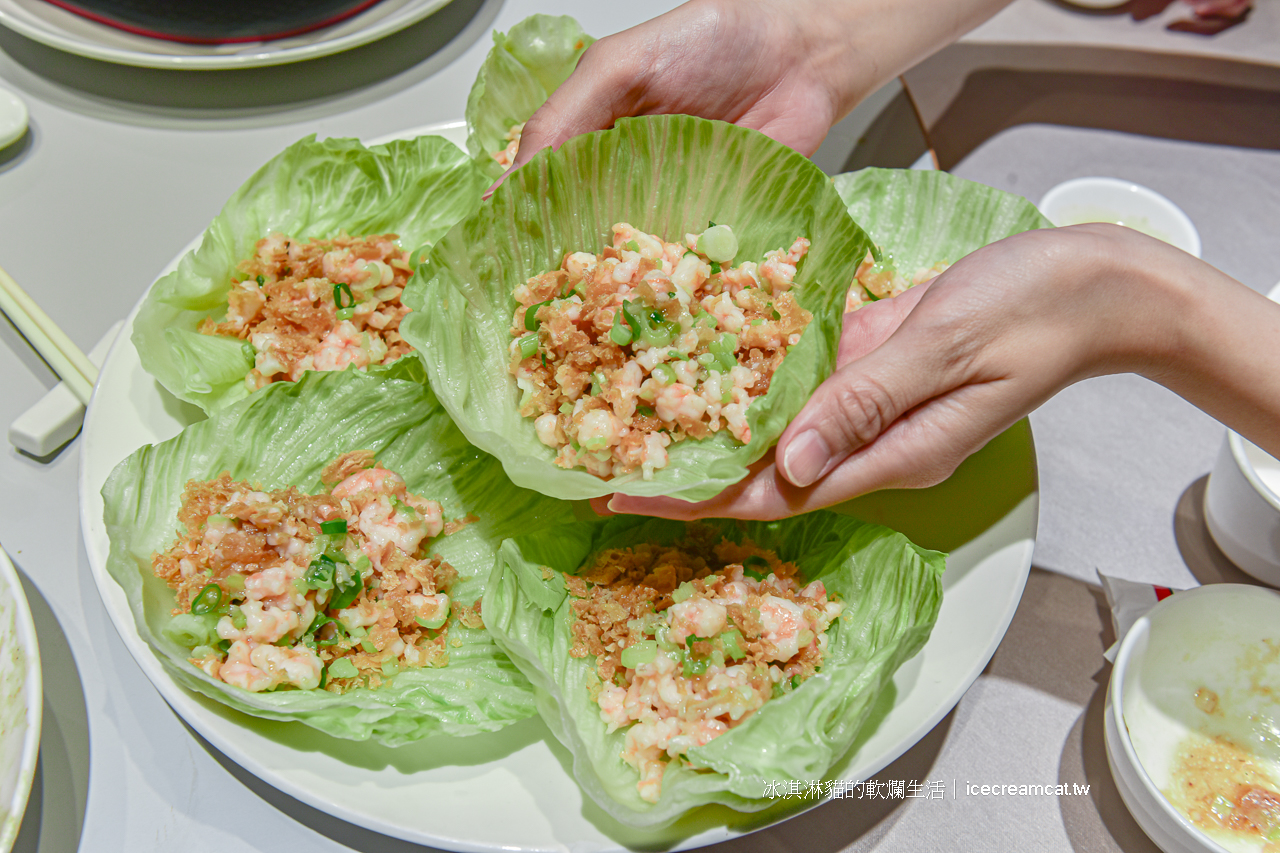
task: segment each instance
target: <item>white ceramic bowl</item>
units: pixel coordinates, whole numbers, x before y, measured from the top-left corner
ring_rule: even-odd
[[[1192,733],[1228,736],[1233,742],[1253,744],[1271,763],[1273,771],[1280,771],[1280,699],[1253,688],[1280,683],[1280,654],[1256,655],[1258,649],[1267,649],[1264,640],[1280,644],[1280,592],[1248,585],[1218,584],[1187,590],[1164,600],[1135,623],[1122,642],[1111,674],[1106,705],[1104,735],[1109,764],[1120,795],[1140,826],[1165,853],[1228,853],[1227,849],[1178,811],[1160,791],[1172,787],[1174,758],[1179,743]],[[1197,690],[1213,691],[1213,713],[1197,703]]]
[[[1280,461],[1234,432],[1228,432],[1208,481],[1204,501],[1206,525],[1214,541],[1227,557],[1247,574],[1274,586],[1280,586]],[[1280,303],[1280,284],[1269,293],[1269,299]]]
[[[1250,575],[1273,586],[1280,586],[1280,496],[1268,484],[1280,483],[1280,462],[1236,433],[1228,432],[1206,487],[1204,503],[1206,525],[1214,541],[1231,562]]]
[[[1148,188],[1132,182],[1109,177],[1082,177],[1061,183],[1049,190],[1037,206],[1050,221],[1059,226],[1093,222],[1106,222],[1124,225],[1163,240],[1198,258],[1201,253],[1201,239],[1189,217],[1172,201]]]
[[[42,688],[40,665],[33,620],[17,573],[4,551],[0,548],[0,851],[10,851],[21,823],[36,769],[41,728]]]

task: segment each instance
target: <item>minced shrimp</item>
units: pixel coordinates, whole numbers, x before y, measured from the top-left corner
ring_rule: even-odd
[[[825,631],[842,612],[843,604],[829,597],[821,580],[801,586],[796,566],[746,540],[741,545],[719,537],[708,528],[694,525],[688,538],[671,546],[649,545],[603,551],[583,574],[566,578],[573,596],[572,657],[595,656],[600,684],[594,698],[609,732],[627,728],[622,758],[639,773],[638,792],[644,801],[657,802],[665,769],[688,752],[743,723],[769,699],[791,692],[821,667],[828,640]]]
[[[845,313],[856,311],[864,305],[876,300],[895,297],[915,286],[931,280],[949,268],[950,264],[946,262],[938,262],[931,267],[919,269],[908,278],[897,271],[891,261],[877,261],[873,254],[869,251],[860,265],[846,297]]]
[[[509,368],[523,394],[519,414],[533,419],[539,440],[557,451],[556,464],[566,468],[581,467],[604,480],[640,469],[645,480],[668,464],[668,446],[685,438],[701,439],[726,428],[739,443],[752,440],[746,414],[751,401],[765,393],[789,348],[797,344],[813,315],[801,307],[790,288],[810,244],[801,236],[788,248],[767,252],[762,261],[729,266],[738,245],[728,226],[713,224],[702,235],[686,234],[684,243],[671,243],[621,222],[613,226],[613,244],[599,256],[586,252],[566,253],[560,269],[537,276],[516,289]]]
[[[399,672],[414,667],[447,665],[446,641],[451,607],[463,623],[474,627],[479,621],[478,605],[456,608],[447,592],[457,572],[437,556],[425,556],[425,542],[446,529],[440,503],[409,493],[401,476],[376,465],[371,451],[358,451],[338,457],[321,474],[328,491],[310,496],[293,487],[271,491],[222,475],[212,481],[187,483],[178,517],[185,530],[167,551],[153,555],[153,571],[176,591],[173,625],[192,649],[191,662],[215,679],[255,692],[286,686],[342,692],[360,686],[376,687]]]
[[[524,124],[524,122],[511,126],[505,138],[508,143],[504,149],[497,152],[493,152],[492,156],[504,170],[511,166],[518,152]]]
[[[231,283],[226,319],[218,324],[207,317],[198,330],[206,334],[234,337],[249,342],[255,351],[255,365],[244,380],[251,391],[278,380],[297,381],[306,370],[341,370],[352,364],[360,368],[392,362],[412,350],[399,333],[400,322],[409,310],[399,299],[413,271],[409,262],[410,254],[399,247],[396,234],[295,241],[277,232],[257,241],[254,257],[240,263]]]

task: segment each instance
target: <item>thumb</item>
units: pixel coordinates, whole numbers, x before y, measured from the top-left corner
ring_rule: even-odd
[[[869,354],[840,368],[821,385],[782,436],[777,447],[778,468],[785,479],[796,486],[806,487],[816,482],[856,451],[873,442],[904,414],[951,387],[947,379],[950,365],[928,355],[938,349],[913,347],[910,343],[911,334],[895,333],[883,344]]]

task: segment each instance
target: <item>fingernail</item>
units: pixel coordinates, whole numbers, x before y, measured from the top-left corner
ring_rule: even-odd
[[[831,451],[824,439],[816,430],[809,430],[804,432],[789,444],[783,459],[783,473],[787,480],[796,485],[802,487],[810,485],[820,477],[830,459]]]

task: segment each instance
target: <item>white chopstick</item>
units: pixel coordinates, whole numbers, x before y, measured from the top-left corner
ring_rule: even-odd
[[[86,356],[1,267],[0,270],[0,307],[32,346],[59,376],[81,402],[88,405],[98,372]]]

